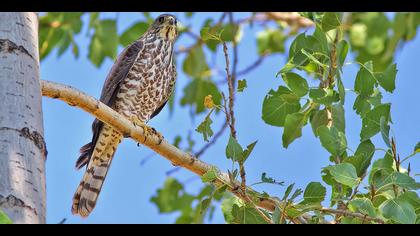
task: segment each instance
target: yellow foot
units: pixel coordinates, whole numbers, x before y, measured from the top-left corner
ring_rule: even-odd
[[[160,145],[164,138],[163,135],[158,132],[153,128],[148,126],[140,120],[139,120],[137,116],[133,116],[129,119],[133,122],[133,125],[144,128],[143,129],[144,135],[145,137],[144,142],[146,142],[147,138],[150,134],[156,135],[159,139],[158,145]],[[139,144],[138,145],[139,147]]]
[[[144,142],[146,142],[147,137],[148,133],[148,131],[147,133],[148,128],[145,123],[140,120],[137,116],[134,115],[130,117],[130,121],[132,122],[134,126],[143,128],[144,135],[145,137]],[[139,146],[139,143],[137,143],[137,146]]]

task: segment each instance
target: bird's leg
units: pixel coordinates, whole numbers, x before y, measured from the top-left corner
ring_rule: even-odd
[[[143,122],[140,120],[139,120],[137,116],[133,115],[130,119],[133,123],[133,125],[138,126],[143,128],[144,135],[145,137],[144,142],[146,142],[147,138],[147,136],[151,134],[156,135],[159,139],[159,141],[158,146],[162,142],[164,138],[163,135],[158,132],[153,128],[148,126]]]
[[[145,137],[144,142],[146,142],[148,133],[149,133],[150,129],[151,128],[147,127],[145,123],[140,120],[137,116],[133,115],[130,118],[130,122],[131,120],[134,126],[143,128],[144,135]],[[136,145],[139,146],[139,143]]]

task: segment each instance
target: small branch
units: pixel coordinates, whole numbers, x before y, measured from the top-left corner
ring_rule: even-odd
[[[381,219],[368,216],[361,213],[346,211],[348,210],[340,210],[334,209],[322,208],[321,211],[325,213],[330,213],[330,214],[346,216],[350,217],[359,218],[364,220],[371,221],[381,224],[382,224],[386,223]]]
[[[234,116],[233,106],[234,94],[234,83],[232,77],[230,73],[230,63],[229,59],[227,46],[225,42],[223,42],[223,49],[225,57],[226,65],[226,69],[228,85],[229,95],[228,108],[226,111],[227,116],[229,116],[228,119],[229,124],[232,136],[232,137],[236,139],[235,121]]]

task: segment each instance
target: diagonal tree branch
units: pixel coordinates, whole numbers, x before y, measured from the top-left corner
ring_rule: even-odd
[[[182,151],[171,144],[165,139],[161,141],[158,136],[150,132],[147,133],[147,137],[145,137],[145,133],[143,128],[134,125],[126,118],[98,100],[70,86],[48,81],[41,80],[42,90],[42,95],[48,97],[61,100],[65,102],[71,106],[75,106],[91,114],[101,121],[110,125],[121,132],[125,137],[129,137],[138,142],[148,147],[168,160],[174,165],[182,167],[200,176],[211,170],[217,169],[217,167],[204,162],[198,159],[191,154]],[[255,204],[259,207],[271,212],[275,211],[276,200],[271,198],[257,197]],[[221,186],[231,182],[227,173],[220,172],[213,184],[217,186]],[[247,202],[236,186],[240,186],[240,182],[236,181],[233,186],[229,186],[228,190],[240,198]],[[263,195],[248,187],[246,191],[254,196],[261,196]]]

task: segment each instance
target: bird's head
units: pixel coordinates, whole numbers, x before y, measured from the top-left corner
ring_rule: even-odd
[[[177,20],[175,16],[168,14],[162,14],[156,18],[153,24],[152,23],[152,28],[157,31],[158,35],[163,38],[172,41],[174,41],[177,36]]]

